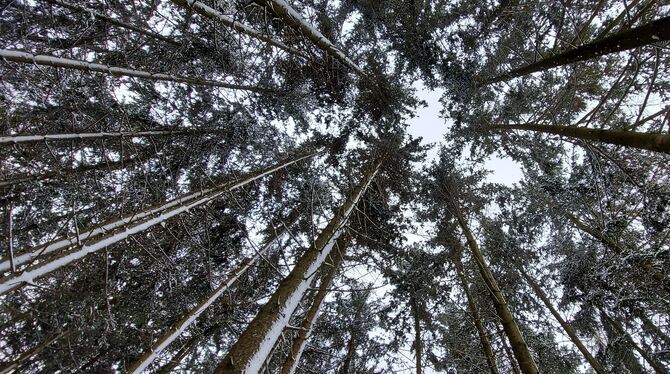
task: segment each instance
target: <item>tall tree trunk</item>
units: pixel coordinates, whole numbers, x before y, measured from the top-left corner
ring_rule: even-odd
[[[318,316],[322,303],[325,298],[339,268],[343,260],[344,253],[348,244],[348,237],[344,236],[339,238],[334,249],[331,253],[331,263],[326,262],[322,267],[328,267],[328,268],[320,283],[319,288],[310,308],[308,311],[296,337],[293,342],[289,354],[284,363],[281,370],[281,374],[293,374],[296,370],[307,341],[312,332]]]
[[[416,298],[413,295],[410,299],[411,310],[414,322],[414,330],[415,334],[414,345],[415,350],[416,370],[416,374],[422,374],[422,349],[421,330],[420,321],[419,310]]]
[[[613,319],[601,308],[599,308],[602,315],[606,322],[610,324],[614,329],[633,349],[637,351],[640,355],[653,369],[657,374],[667,374],[668,372],[663,365],[654,358],[651,354],[640,347],[631,337],[625,330],[621,324],[617,321]]]
[[[457,210],[456,217],[466,237],[468,245],[472,253],[481,275],[489,290],[491,298],[497,314],[501,320],[505,332],[509,340],[516,359],[518,361],[521,371],[525,374],[539,374],[539,371],[533,359],[529,349],[519,328],[513,316],[510,311],[506,300],[495,278],[489,268],[470,229],[461,212]]]
[[[192,199],[182,203],[179,199],[173,200],[154,210],[153,214],[146,214],[144,220],[126,225],[115,225],[118,229],[105,235],[107,230],[102,230],[98,227],[84,232],[99,231],[102,237],[89,240],[84,243],[81,242],[82,232],[77,237],[60,240],[62,246],[69,247],[72,242],[76,243],[73,250],[66,252],[55,258],[41,263],[27,269],[19,274],[12,274],[0,279],[0,295],[21,287],[62,267],[93,253],[125,239],[131,235],[141,232],[151,227],[166,221],[170,218],[192,209],[210,202],[222,195],[265,176],[302,160],[313,157],[316,153],[300,156],[263,170],[247,174],[242,178],[230,182],[212,192],[201,197]],[[34,255],[34,252],[25,254],[29,256]],[[164,209],[166,205],[170,205],[170,209]],[[133,220],[137,214],[127,219]]]
[[[352,328],[351,335],[349,341],[347,345],[347,353],[339,370],[338,369],[338,374],[349,374],[352,363],[354,359],[356,350],[356,335]]]
[[[136,33],[171,44],[180,47],[181,43],[159,34],[149,31],[128,23],[124,22],[103,14],[91,9],[59,0],[43,0],[49,3],[53,4],[72,10],[81,12],[118,27],[130,30]]]
[[[5,231],[6,248],[7,256],[7,268],[13,272],[17,271],[16,270],[16,264],[14,255],[13,238],[13,210],[11,204],[8,200],[4,205]]]
[[[618,254],[624,254],[629,251],[620,245],[615,241],[607,236],[601,231],[591,227],[569,212],[557,206],[554,201],[547,197],[545,201],[549,206],[555,208],[580,230],[588,234],[605,245],[610,250]],[[646,272],[654,277],[654,278],[665,291],[670,294],[670,284],[665,274],[654,267],[652,263],[642,260],[636,263]]]
[[[311,246],[298,261],[288,276],[280,283],[278,288],[241,335],[223,360],[216,369],[215,373],[255,373],[259,371],[272,348],[304,295],[315,272],[323,263],[334,247],[336,241],[341,235],[352,211],[365,192],[380,168],[382,162],[376,162],[373,166],[366,171],[360,183],[347,198],[331,220]]]
[[[178,129],[173,130],[136,131],[103,132],[87,133],[69,133],[57,134],[4,136],[0,137],[0,146],[11,144],[30,143],[48,141],[65,141],[74,140],[97,139],[126,138],[146,137],[155,136],[166,136],[185,135],[189,136],[208,135],[214,135],[222,133],[222,130]]]
[[[267,88],[234,84],[211,80],[187,77],[158,73],[154,73],[122,67],[118,67],[84,61],[45,55],[37,55],[25,52],[13,50],[0,49],[0,57],[6,61],[72,69],[89,72],[95,72],[109,74],[115,76],[123,76],[134,77],[152,80],[199,85],[257,92],[271,93],[273,91]]]
[[[200,198],[204,198],[213,193],[220,192],[228,188],[233,189],[297,162],[313,157],[316,153],[312,153],[305,156],[298,156],[294,159],[283,162],[274,167],[255,173],[251,173],[247,175],[248,180],[237,178],[242,184],[228,181],[219,185],[184,195],[180,197],[145,209],[141,211],[128,214],[118,219],[109,220],[101,224],[55,240],[47,243],[23,250],[14,259],[16,266],[28,264],[39,258],[58,252],[62,252],[73,247],[80,245],[83,241],[92,240],[99,236],[121,228],[130,224],[142,221],[152,216],[159,215],[170,210]],[[0,272],[6,272],[10,267],[10,260],[3,260],[0,264]]]
[[[168,362],[156,370],[156,373],[164,374],[173,373],[179,364],[195,347],[202,337],[202,335],[195,334],[188,339],[188,340],[177,352]]]
[[[461,283],[467,300],[468,308],[471,314],[481,342],[483,351],[491,374],[499,374],[496,362],[495,355],[489,340],[478,308],[470,291],[469,283],[467,280],[461,260],[462,249],[458,248],[458,254],[453,257],[453,259],[457,275]],[[456,244],[460,246],[460,242]]]
[[[664,17],[648,24],[625,30],[617,33],[541,60],[486,80],[482,83],[487,84],[499,82],[541,71],[590,59],[609,54],[623,51],[643,46],[661,41],[670,40],[670,17]]]
[[[365,72],[357,65],[345,55],[343,51],[338,48],[314,27],[310,24],[284,0],[265,0],[272,10],[287,24],[297,29],[314,44],[332,57],[339,61],[346,66],[350,68],[360,75],[365,77]]]
[[[138,374],[145,370],[158,356],[159,354],[177,338],[212,304],[242,275],[262,257],[266,255],[277,243],[278,241],[288,229],[297,219],[297,218],[285,228],[277,230],[267,241],[265,245],[251,257],[245,260],[232,272],[222,281],[220,285],[209,294],[207,298],[202,301],[167,331],[154,343],[150,349],[137,359],[127,371],[130,373]]]
[[[512,124],[508,125],[495,125],[483,126],[482,130],[524,130],[552,134],[586,140],[595,141],[653,151],[665,153],[670,153],[670,135],[657,133],[644,133],[632,131],[598,129],[572,126],[529,124]]]
[[[521,374],[519,367],[514,355],[509,346],[503,329],[498,329],[498,335],[500,339],[502,347],[508,362],[509,362],[511,371],[515,374]]]
[[[17,184],[34,182],[39,181],[49,181],[60,177],[80,174],[85,172],[105,169],[106,170],[116,170],[130,166],[138,162],[140,158],[136,157],[131,157],[133,158],[122,159],[118,161],[103,161],[95,164],[83,165],[73,168],[59,170],[36,175],[24,175],[5,180],[0,180],[0,187],[10,186]]]
[[[541,288],[529,274],[518,264],[514,261],[514,265],[536,294],[550,311],[570,338],[575,346],[577,347],[587,361],[595,371],[597,374],[607,374],[607,372],[601,363],[593,356],[582,342],[576,333],[576,332],[562,317],[553,305],[547,296]]]
[[[304,58],[308,57],[302,52],[268,36],[262,32],[245,25],[229,17],[200,1],[194,0],[171,0],[176,4],[180,6],[189,8],[203,16],[219,22],[226,26],[231,28],[241,33],[262,41],[279,48],[294,55]]]
[[[0,366],[0,374],[4,374],[14,372],[19,373],[22,366],[26,364],[33,358],[50,345],[55,341],[70,333],[68,332],[62,332],[58,334],[34,347],[25,352],[15,359],[7,363]]]

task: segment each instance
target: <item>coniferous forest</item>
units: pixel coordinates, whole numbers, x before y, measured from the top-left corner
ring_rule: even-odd
[[[142,0],[7,0],[0,2],[0,231],[0,373],[491,373],[670,373],[670,6],[663,0]],[[428,143],[407,129],[425,106],[428,93],[439,94],[440,121],[423,122],[424,132],[444,134],[439,142]],[[515,183],[496,183],[485,164],[495,157],[518,167],[523,176]]]

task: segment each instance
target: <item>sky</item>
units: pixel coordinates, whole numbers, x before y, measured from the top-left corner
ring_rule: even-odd
[[[423,137],[422,144],[427,145],[433,142],[433,147],[427,152],[427,161],[429,162],[435,159],[438,151],[439,143],[443,141],[443,137],[450,125],[450,121],[446,120],[439,115],[443,105],[438,101],[442,95],[443,91],[439,90],[429,91],[420,81],[412,85],[417,91],[418,98],[425,101],[428,105],[417,110],[417,116],[408,121],[409,124],[408,131],[413,137]],[[485,162],[484,167],[492,172],[488,178],[489,182],[501,183],[510,186],[514,183],[522,180],[522,172],[520,166],[509,158],[503,157],[492,157]]]

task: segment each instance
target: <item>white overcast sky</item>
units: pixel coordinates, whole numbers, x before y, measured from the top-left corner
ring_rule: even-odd
[[[432,161],[437,155],[438,143],[443,142],[443,136],[448,129],[450,124],[440,117],[440,111],[443,105],[438,101],[442,95],[443,90],[428,91],[421,82],[416,82],[413,87],[417,89],[417,96],[421,99],[427,102],[428,106],[417,110],[417,116],[409,121],[408,132],[415,137],[423,137],[423,144],[434,143],[433,147],[428,153],[428,162]],[[483,165],[493,173],[489,175],[488,181],[510,185],[522,179],[522,172],[520,166],[508,158],[492,157]]]

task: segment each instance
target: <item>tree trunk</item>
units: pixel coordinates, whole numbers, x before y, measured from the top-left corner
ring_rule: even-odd
[[[272,93],[271,89],[254,86],[239,85],[217,81],[158,73],[154,73],[138,70],[128,68],[118,67],[84,61],[45,55],[39,55],[13,50],[0,49],[0,57],[6,61],[72,69],[89,72],[96,72],[110,74],[116,77],[121,76],[135,77],[152,80],[199,85],[257,92]]]
[[[416,374],[422,374],[422,363],[421,359],[422,353],[422,349],[421,330],[420,323],[419,310],[416,298],[413,295],[410,299],[411,310],[414,322],[414,329],[415,335],[414,346],[415,350],[416,370]]]
[[[579,229],[588,234],[605,245],[608,248],[612,251],[618,254],[624,254],[628,250],[623,247],[600,231],[593,228],[582,222],[579,218],[567,211],[557,206],[550,198],[544,199],[548,205],[557,209],[571,222]],[[654,277],[654,278],[665,291],[670,294],[670,285],[664,273],[655,268],[649,261],[640,261],[636,263],[646,272]]]
[[[244,34],[272,45],[292,54],[306,59],[307,57],[304,53],[294,48],[288,46],[283,43],[272,38],[261,32],[234,20],[234,19],[225,15],[202,2],[195,0],[171,0],[176,4],[180,6],[189,8],[203,16],[222,23],[224,25]]]
[[[665,153],[670,153],[670,135],[664,134],[645,133],[630,131],[599,129],[571,126],[529,124],[513,124],[509,125],[498,125],[484,126],[483,130],[524,130],[552,134],[586,140],[595,141],[653,151]]]
[[[506,300],[495,278],[489,268],[479,248],[465,219],[459,210],[456,214],[458,221],[466,237],[469,246],[481,275],[489,290],[491,298],[497,314],[501,320],[505,332],[510,342],[515,357],[519,364],[521,371],[525,374],[539,374],[539,371],[533,359],[529,349],[519,328],[513,316],[510,311]]]
[[[495,355],[489,340],[478,308],[470,291],[469,284],[466,278],[460,257],[463,250],[459,248],[459,252],[453,259],[457,274],[461,283],[467,300],[468,308],[471,314],[481,342],[484,355],[485,355],[489,369],[492,374],[499,374],[496,362]]]
[[[56,0],[43,0],[49,3],[54,4],[69,9],[81,12],[101,20],[118,27],[130,30],[139,34],[171,44],[177,46],[182,45],[179,42],[164,36],[141,28],[105,15],[95,11],[95,10],[83,7],[75,4],[71,4],[64,1]]]
[[[107,170],[117,170],[135,164],[140,160],[136,157],[111,162],[103,161],[95,164],[83,165],[73,168],[49,172],[37,175],[24,175],[6,180],[0,180],[0,187],[11,186],[17,184],[27,183],[39,181],[48,181],[60,177],[84,173],[90,171],[106,169]]]
[[[575,331],[562,317],[553,305],[547,296],[538,284],[525,272],[521,266],[514,262],[514,265],[536,294],[550,311],[570,338],[575,346],[577,347],[587,361],[595,371],[597,374],[607,374],[607,372],[600,362],[593,356],[579,338]]]
[[[631,337],[625,330],[618,321],[613,320],[602,308],[599,308],[602,316],[604,317],[605,321],[611,325],[615,329],[617,333],[621,335],[624,340],[639,353],[642,358],[650,365],[657,374],[666,374],[667,371],[663,365],[659,362],[650,354],[646,351],[641,348]]]
[[[128,225],[118,224],[119,221],[103,226],[114,226],[117,230],[107,234],[107,230],[103,229],[99,226],[81,233],[77,236],[57,241],[61,248],[67,248],[75,242],[74,249],[63,254],[53,259],[29,268],[19,274],[12,274],[0,279],[0,295],[23,286],[60,268],[86,256],[125,239],[133,234],[141,232],[151,227],[166,221],[170,218],[192,209],[210,202],[227,192],[231,191],[265,176],[302,160],[313,157],[317,153],[312,153],[308,155],[297,157],[274,166],[257,172],[247,174],[242,178],[230,182],[208,194],[198,193],[187,195],[187,197],[200,196],[183,202],[183,198],[170,201],[162,206],[148,211],[126,217],[125,221],[130,220],[134,222]],[[81,243],[81,236],[97,231],[102,237]],[[33,252],[23,255],[29,257],[28,261],[32,260],[37,252]],[[137,216],[143,214],[145,219],[135,223]]]
[[[127,371],[130,373],[138,374],[142,372],[157,358],[159,354],[177,338],[212,304],[242,275],[262,257],[266,255],[277,243],[278,241],[288,229],[296,220],[290,223],[287,228],[277,230],[267,241],[267,244],[262,247],[255,255],[244,261],[232,272],[226,277],[216,289],[212,291],[206,299],[202,301],[194,308],[190,312],[185,315],[153,344],[149,351],[147,351],[141,356],[135,362]]]
[[[127,138],[158,136],[166,136],[185,135],[189,136],[208,135],[214,135],[222,133],[222,130],[178,129],[176,130],[133,131],[106,132],[86,133],[67,133],[61,134],[29,135],[5,136],[0,137],[0,146],[4,145],[13,144],[53,141],[64,141],[73,140],[96,139]]]
[[[22,354],[14,360],[0,366],[0,374],[4,374],[14,372],[19,373],[22,366],[29,362],[33,358],[50,345],[55,341],[70,333],[68,332],[62,332],[32,348]]]
[[[294,341],[293,341],[290,352],[281,369],[281,374],[294,374],[307,341],[312,331],[317,320],[321,305],[343,260],[343,256],[346,251],[348,237],[341,237],[338,240],[334,249],[331,253],[331,264],[324,263],[323,267],[328,267],[328,268],[320,283],[318,291]]]
[[[356,337],[355,333],[352,329],[350,338],[347,347],[347,353],[343,362],[338,372],[340,374],[349,374],[351,366],[355,356],[356,348]]]
[[[670,40],[670,17],[665,17],[649,23],[635,28],[625,30],[612,35],[541,60],[486,80],[482,83],[489,84],[504,81],[537,72],[590,59],[609,54],[623,51],[643,46],[661,41]]]
[[[314,27],[310,24],[284,0],[266,0],[266,2],[273,11],[287,24],[297,29],[315,45],[326,53],[354,71],[361,76],[365,76],[365,72],[351,60],[338,48]]]
[[[197,344],[202,337],[202,336],[196,334],[189,338],[189,339],[177,352],[168,362],[157,370],[156,373],[164,374],[173,373],[178,365],[183,359]]]
[[[331,220],[311,246],[298,261],[289,275],[280,283],[278,288],[241,335],[223,360],[216,369],[214,373],[255,373],[259,371],[272,348],[286,326],[291,316],[308,288],[316,270],[321,266],[334,247],[336,241],[341,235],[352,211],[374,178],[382,163],[377,162],[364,175],[360,183],[352,192]]]

